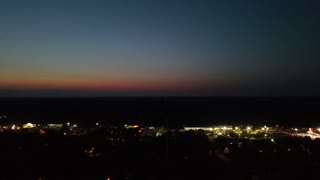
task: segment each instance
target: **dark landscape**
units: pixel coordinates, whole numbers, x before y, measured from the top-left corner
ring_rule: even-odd
[[[126,179],[277,179],[303,179],[316,177],[319,169],[320,155],[320,139],[307,137],[281,136],[271,133],[275,140],[269,138],[247,137],[231,137],[222,135],[212,139],[206,130],[183,130],[184,126],[210,127],[216,125],[233,125],[233,129],[243,125],[250,125],[257,128],[265,124],[269,127],[277,126],[301,128],[306,127],[320,127],[319,120],[320,116],[318,111],[320,103],[318,97],[164,97],[115,97],[111,98],[2,98],[0,102],[1,116],[1,132],[0,137],[2,172],[1,179]],[[28,122],[37,123],[39,127],[31,128],[25,127],[18,130],[19,125]],[[50,130],[49,124],[55,124],[65,124],[60,128]],[[162,128],[162,135],[156,135],[156,131],[152,132],[153,128]],[[75,134],[75,129],[84,129],[84,133]],[[70,122],[77,124],[77,128],[71,128]],[[131,127],[124,124],[138,124]],[[46,127],[39,124],[48,124]]]

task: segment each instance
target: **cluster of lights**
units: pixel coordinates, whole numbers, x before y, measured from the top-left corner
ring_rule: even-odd
[[[8,117],[5,115],[3,115],[1,116],[0,117],[1,120],[2,118],[5,119]]]
[[[15,131],[16,130],[20,130],[21,128],[21,127],[14,124],[11,126],[0,126],[1,132],[3,131],[1,130],[10,130],[8,129],[13,130]]]
[[[232,127],[223,126],[221,129],[224,130],[232,130]]]
[[[225,131],[234,129],[231,127],[233,126],[224,126],[220,127],[213,127],[215,128],[211,127],[184,127],[184,130],[205,130],[210,131],[217,130],[221,130]],[[236,127],[237,130],[240,128]]]
[[[29,122],[30,123],[24,124],[23,123],[23,128],[34,128],[38,126],[35,124],[33,124]]]
[[[262,130],[264,131],[268,131],[269,129],[265,124],[263,128],[262,126]]]
[[[68,122],[65,124],[69,127],[73,128],[77,128],[79,126],[76,124],[71,125],[71,124],[72,123]]]
[[[93,157],[95,152],[95,148],[93,147],[90,148],[84,151],[89,157]]]
[[[217,130],[217,135],[223,135],[230,136],[226,131],[233,130],[240,136],[241,132],[246,132],[251,134],[262,133],[261,135],[264,135],[264,138],[266,138],[270,135],[267,133],[273,133],[269,131],[269,126],[268,128],[265,124],[263,127],[257,129],[250,125],[244,126],[235,126],[234,128],[231,126],[225,125],[223,126],[199,127],[184,127],[184,130],[199,130],[212,131]],[[302,133],[302,129],[294,128],[290,128],[291,135],[294,130],[294,135],[299,136],[308,136],[312,138],[312,139],[319,138],[320,138],[320,128],[309,128],[309,131],[305,133]],[[29,122],[29,123],[24,124],[21,126],[19,126],[15,124],[9,126],[5,126],[1,127],[0,125],[1,130],[15,130],[13,131],[19,130],[22,128],[27,128],[25,129],[40,127],[40,125],[38,124],[34,124]],[[68,122],[67,121],[66,125],[72,130],[72,128],[77,128],[78,126],[79,125],[75,124]],[[124,127],[127,129],[135,128],[139,128],[139,126],[137,125],[125,125]],[[62,124],[48,124],[49,127],[53,127],[62,128]],[[96,122],[95,124],[96,126],[100,126],[100,122]],[[276,141],[274,139],[270,139],[271,143]],[[45,134],[47,132],[43,131],[42,133],[40,131],[40,134]],[[155,129],[155,127],[149,127],[149,129]],[[0,116],[2,118],[7,117],[5,116]],[[64,133],[65,136],[68,133]],[[300,132],[301,130],[301,133],[297,133]],[[272,127],[271,130],[273,130]]]
[[[140,126],[136,125],[128,125],[126,123],[124,127],[127,129],[138,128]]]

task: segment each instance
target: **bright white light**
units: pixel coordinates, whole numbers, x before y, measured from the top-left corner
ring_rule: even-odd
[[[70,122],[67,122],[67,126],[70,126]]]
[[[316,129],[320,132],[320,128]]]
[[[251,130],[251,126],[250,128],[248,125],[247,130]]]
[[[96,125],[97,126],[100,124],[97,122]]]
[[[240,128],[236,127],[234,128],[237,130]]]
[[[274,139],[271,139],[271,142],[274,142]]]
[[[12,130],[15,130],[15,125],[13,125],[12,128]]]
[[[298,129],[296,128],[293,130],[298,131]]]

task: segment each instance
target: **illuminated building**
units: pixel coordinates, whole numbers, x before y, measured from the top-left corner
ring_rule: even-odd
[[[63,125],[64,124],[48,124],[47,127],[49,129],[59,130],[62,129]]]
[[[23,124],[23,126],[21,126],[25,129],[38,127],[37,126],[37,124],[27,123],[28,124]]]
[[[228,131],[226,130],[231,130],[233,129],[232,126],[222,125],[218,125],[220,126],[203,127],[184,127],[184,130],[203,130],[208,131],[219,130]]]
[[[184,130],[204,130],[211,131],[214,129],[210,127],[184,127]]]

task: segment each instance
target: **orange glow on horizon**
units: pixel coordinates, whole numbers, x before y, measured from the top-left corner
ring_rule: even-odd
[[[204,83],[193,80],[167,79],[163,79],[131,78],[125,77],[93,78],[56,78],[40,77],[38,78],[30,78],[22,79],[18,78],[14,79],[0,79],[0,88],[13,89],[29,90],[36,89],[50,89],[73,90],[103,91],[114,90],[165,90],[185,90],[200,89],[208,86],[208,83]]]

